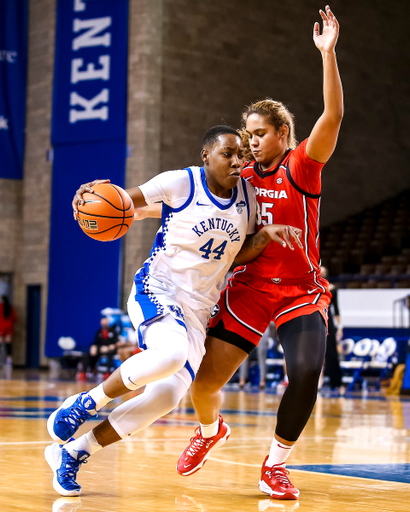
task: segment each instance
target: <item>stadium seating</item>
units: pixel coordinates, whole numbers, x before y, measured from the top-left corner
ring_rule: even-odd
[[[343,288],[410,288],[410,189],[391,199],[348,218],[344,221],[323,229],[321,235],[321,252],[322,262],[329,270],[331,281]]]

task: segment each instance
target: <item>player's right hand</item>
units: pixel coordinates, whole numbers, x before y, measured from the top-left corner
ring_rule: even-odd
[[[77,220],[78,214],[78,206],[84,204],[83,195],[86,192],[92,193],[95,191],[91,188],[95,185],[103,183],[110,183],[109,179],[104,180],[95,180],[91,182],[81,185],[77,191],[73,199],[72,204],[74,220]]]

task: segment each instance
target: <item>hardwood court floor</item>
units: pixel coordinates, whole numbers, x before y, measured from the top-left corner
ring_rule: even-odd
[[[81,384],[48,380],[47,374],[31,381],[21,372],[14,372],[12,380],[4,380],[0,369],[0,511],[105,512],[129,512],[162,511],[173,512],[260,511],[369,512],[408,512],[410,508],[410,402],[396,398],[387,400],[378,394],[365,398],[319,398],[313,414],[288,463],[292,481],[302,491],[299,501],[285,502],[271,499],[258,490],[260,466],[268,451],[275,425],[279,397],[268,393],[224,392],[224,417],[233,430],[227,444],[213,455],[199,472],[189,477],[181,477],[175,471],[175,465],[180,453],[193,433],[196,422],[188,395],[179,408],[140,434],[97,453],[80,469],[78,481],[82,486],[82,496],[78,498],[61,498],[52,488],[52,473],[43,456],[44,447],[50,443],[46,429],[46,418],[65,397],[92,386]],[[96,423],[91,422],[81,427],[83,433]]]

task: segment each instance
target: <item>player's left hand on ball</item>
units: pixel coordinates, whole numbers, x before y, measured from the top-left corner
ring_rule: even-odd
[[[95,180],[86,184],[82,184],[76,192],[72,202],[72,206],[73,210],[74,220],[77,220],[78,212],[78,206],[84,204],[83,195],[86,192],[92,193],[95,191],[91,188],[95,185],[103,183],[110,183],[109,179],[104,180]]]
[[[300,248],[303,248],[302,241],[301,243],[302,230],[298,228],[286,225],[279,225],[273,224],[271,225],[265,226],[264,230],[265,229],[272,240],[280,244],[284,247],[288,246],[292,250],[294,250],[294,247],[292,243],[292,238]]]

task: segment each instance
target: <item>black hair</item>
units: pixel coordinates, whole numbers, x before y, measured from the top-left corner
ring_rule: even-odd
[[[9,318],[11,314],[11,306],[9,300],[7,296],[3,295],[2,297],[3,307],[3,312],[4,318]]]
[[[230,134],[236,135],[236,136],[240,137],[239,132],[233,128],[227,125],[216,125],[208,130],[205,134],[202,141],[202,148],[208,145],[213,146],[217,141],[219,135]]]

